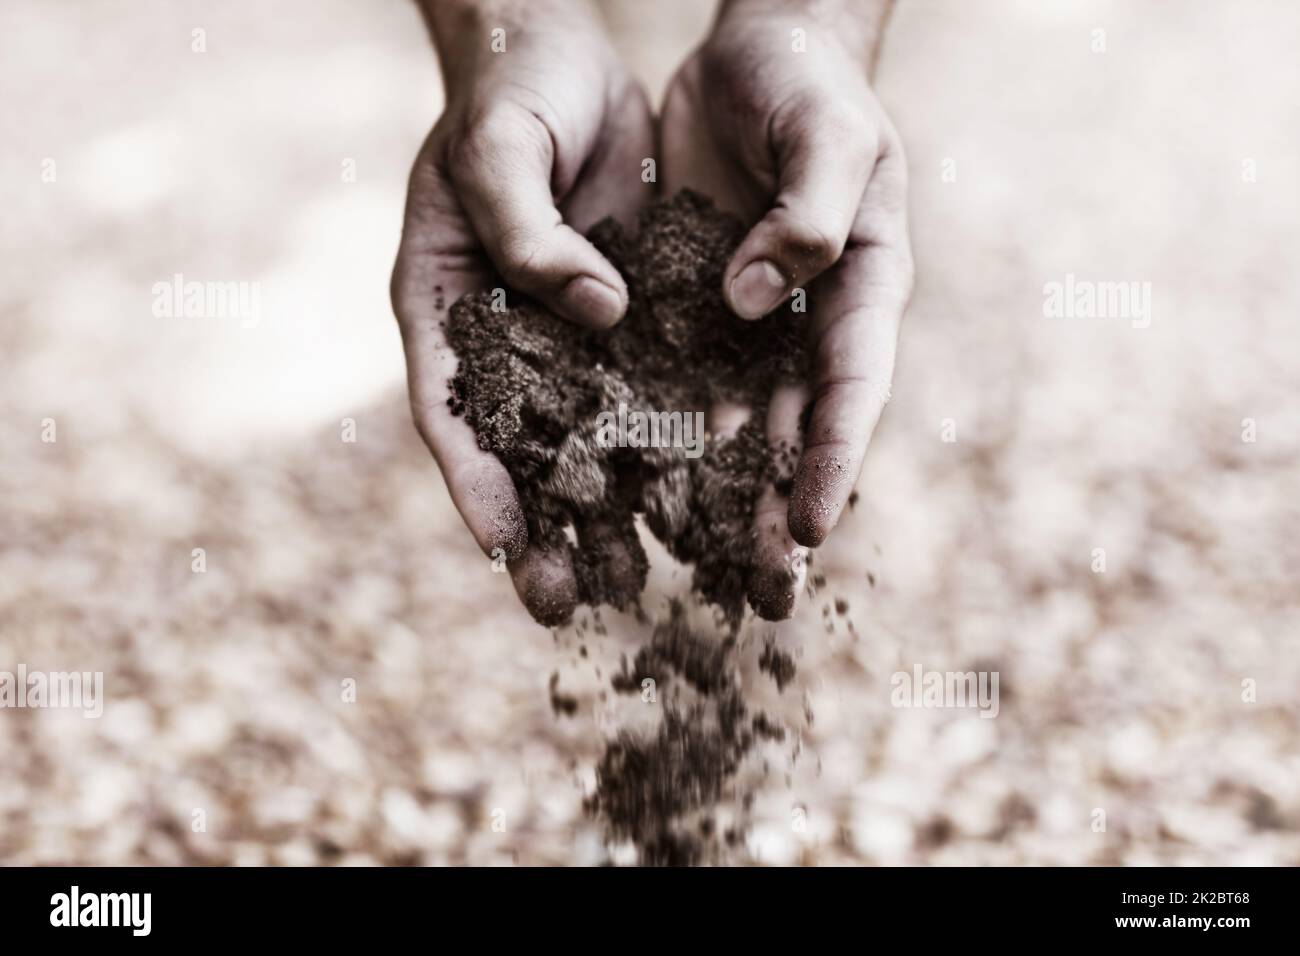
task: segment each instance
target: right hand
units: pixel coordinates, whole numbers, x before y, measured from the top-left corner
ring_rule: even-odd
[[[730,0],[710,37],[679,71],[669,89],[661,122],[664,181],[668,195],[688,186],[709,195],[750,224],[749,231],[724,271],[722,292],[730,308],[742,318],[756,319],[786,301],[795,288],[807,289],[810,378],[803,386],[783,387],[772,396],[765,425],[773,446],[802,446],[788,499],[770,484],[757,502],[754,519],[755,550],[749,584],[749,601],[760,616],[775,621],[791,616],[802,583],[806,548],[820,546],[838,521],[858,480],[869,441],[888,399],[901,320],[912,289],[913,269],[907,225],[907,168],[900,139],[869,83],[871,56],[889,4],[883,0],[861,0],[845,4],[763,0]],[[796,29],[806,34],[808,52],[797,52],[791,44]]]

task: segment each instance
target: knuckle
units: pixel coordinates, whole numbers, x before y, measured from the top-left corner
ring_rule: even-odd
[[[822,133],[837,150],[854,158],[869,161],[875,158],[878,145],[878,139],[875,125],[855,106],[837,99],[825,108],[819,124]]]
[[[791,211],[787,214],[784,232],[786,245],[814,271],[820,272],[835,263],[843,252],[846,238],[832,214],[811,210]]]
[[[432,416],[426,408],[412,396],[410,405],[413,425],[425,445],[432,451],[435,446],[434,426]]]
[[[550,140],[536,115],[513,102],[498,101],[471,111],[448,146],[448,160],[453,174],[472,180],[505,161],[515,162],[534,155],[545,157]]]
[[[454,167],[464,171],[472,171],[480,165],[497,155],[509,138],[509,118],[503,108],[495,106],[474,113],[465,122],[458,136],[453,139],[448,153]]]
[[[517,110],[506,104],[494,104],[474,112],[465,120],[458,133],[452,138],[448,148],[449,165],[453,174],[472,180],[494,165],[517,146],[523,129]]]
[[[412,424],[441,470],[444,464],[440,451],[439,429],[437,414],[439,408],[429,394],[421,373],[415,371],[408,392]]]
[[[410,312],[410,300],[409,283],[407,270],[400,257],[394,266],[390,279],[389,288],[390,302],[395,315],[400,323],[405,321]]]
[[[400,251],[389,281],[389,297],[392,309],[400,328],[405,329],[420,321],[422,316],[428,313],[430,302],[430,293],[433,283],[429,266],[405,251]]]
[[[499,254],[501,261],[497,264],[507,282],[516,284],[525,283],[539,268],[546,251],[546,243],[543,237],[537,235],[531,228],[517,226],[512,228],[508,228],[502,233],[499,244]]]

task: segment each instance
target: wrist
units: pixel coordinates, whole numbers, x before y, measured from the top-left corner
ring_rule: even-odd
[[[538,36],[560,36],[555,45],[555,55],[562,55],[577,40],[604,37],[604,28],[592,0],[418,0],[435,45],[445,82],[449,90],[469,80],[496,55],[537,45]]]
[[[780,28],[786,38],[793,42],[792,30],[803,29],[810,50],[822,43],[833,45],[860,64],[868,76],[874,70],[878,49],[894,0],[721,0],[711,36],[758,27]]]

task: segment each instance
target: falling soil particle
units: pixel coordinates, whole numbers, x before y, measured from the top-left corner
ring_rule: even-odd
[[[956,833],[956,828],[949,818],[941,814],[932,818],[918,829],[915,838],[916,845],[922,849],[933,849],[941,847],[950,842]]]
[[[717,641],[704,639],[692,632],[686,624],[684,612],[680,604],[674,604],[668,621],[656,627],[652,641],[638,652],[631,670],[626,670],[613,678],[614,689],[625,693],[637,690],[645,677],[654,677],[671,669],[685,679],[700,693],[711,694],[721,690],[731,682],[729,655],[735,643],[733,638]]]
[[[575,697],[561,693],[558,689],[559,675],[556,671],[550,678],[549,686],[551,707],[555,715],[572,717],[576,712],[579,704]]]
[[[785,737],[785,728],[772,722],[768,715],[759,712],[752,720],[752,729],[756,736],[781,742]]]
[[[762,670],[770,675],[776,683],[779,691],[783,692],[786,685],[793,680],[797,669],[792,657],[788,654],[777,649],[774,642],[768,642],[765,646],[759,660],[759,665]]]
[[[675,559],[693,565],[692,589],[720,609],[734,629],[743,614],[753,551],[751,516],[760,491],[778,480],[788,484],[792,452],[770,450],[763,432],[770,392],[780,383],[805,378],[804,316],[785,307],[759,321],[743,321],[730,312],[721,296],[723,268],[745,232],[741,223],[698,194],[686,191],[644,209],[635,238],[609,218],[594,226],[588,237],[624,275],[630,293],[627,314],[611,331],[591,331],[566,322],[522,295],[507,294],[508,308],[496,310],[492,291],[467,295],[452,306],[446,325],[447,338],[459,359],[448,405],[471,424],[480,445],[505,463],[520,498],[530,544],[571,549],[580,602],[626,609],[637,603],[649,565],[633,524],[638,513]],[[677,447],[642,447],[630,416],[624,447],[603,426],[623,408],[629,413],[681,413]],[[752,413],[735,434],[724,436],[687,431],[718,401],[746,405]],[[702,454],[686,456],[698,437]],[[576,546],[564,534],[570,525],[576,530]]]
[[[669,618],[655,628],[651,642],[637,654],[634,664],[612,678],[612,686],[621,693],[636,693],[644,679],[653,678],[664,711],[657,731],[648,736],[622,731],[608,743],[596,770],[596,791],[586,802],[587,812],[603,819],[613,838],[633,842],[644,865],[692,865],[716,857],[721,848],[710,812],[734,783],[741,764],[759,739],[778,741],[785,739],[785,728],[763,712],[750,716],[737,675],[736,642],[732,637],[719,641],[698,634],[688,626],[682,604],[673,602]],[[739,841],[734,828],[725,837],[728,846]],[[686,685],[687,694],[673,693],[677,681]]]
[[[841,598],[837,598],[834,603],[835,611],[838,615],[843,616],[849,611],[849,605],[847,601]]]

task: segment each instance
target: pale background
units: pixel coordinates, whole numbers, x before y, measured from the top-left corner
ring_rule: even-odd
[[[387,287],[409,162],[440,107],[436,65],[415,10],[403,0],[5,2],[0,8],[0,669],[104,670],[109,701],[100,721],[57,711],[0,711],[0,861],[11,863],[591,863],[605,859],[599,827],[580,811],[608,721],[592,673],[646,636],[634,622],[606,613],[610,633],[579,663],[572,636],[536,628],[457,522],[438,474],[409,424]],[[904,331],[893,399],[870,454],[858,506],[817,559],[830,583],[779,635],[801,657],[798,683],[776,707],[798,727],[805,696],[815,714],[798,765],[775,772],[758,797],[743,862],[1300,864],[1300,397],[1299,187],[1300,7],[1286,0],[1182,3],[903,0],[885,42],[877,85],[909,151],[918,288]],[[708,20],[707,3],[656,0],[610,14],[655,95]],[[1001,716],[891,708],[889,676],[919,663],[929,670],[998,669],[1002,679]],[[1042,286],[1065,276],[1153,283],[1154,324],[1043,318]],[[155,318],[150,287],[180,271],[191,279],[261,282],[262,321]],[[554,670],[582,703],[575,719],[553,718],[545,685]],[[858,637],[822,626],[827,594],[848,599]],[[682,584],[658,556],[652,609]],[[207,549],[207,573],[190,572],[193,547]],[[207,30],[207,53],[190,52],[192,28]],[[357,443],[339,440],[343,417],[356,419]],[[343,679],[357,680],[358,702],[340,702]],[[1091,573],[1092,549],[1106,549],[1107,572]],[[57,443],[40,441],[44,418],[57,421]],[[958,441],[939,441],[944,418],[955,420]],[[191,832],[193,809],[206,811],[207,833]],[[1106,30],[1106,53],[1090,52],[1095,28]],[[1244,418],[1257,421],[1258,441],[1242,442]],[[56,160],[57,182],[41,182],[44,159]],[[1242,702],[1242,680],[1256,681],[1257,702]]]

